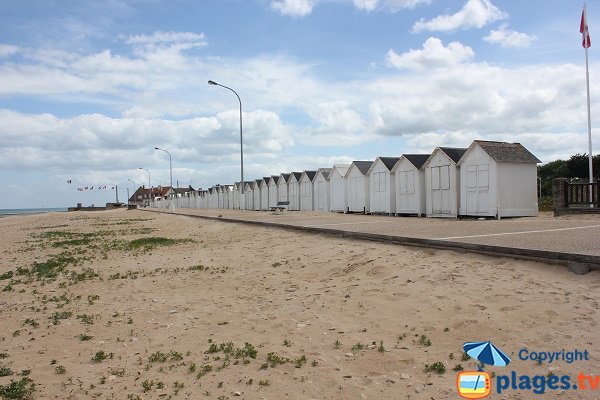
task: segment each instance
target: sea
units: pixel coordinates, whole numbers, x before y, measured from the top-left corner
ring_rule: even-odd
[[[68,211],[67,208],[25,208],[21,209],[0,209],[0,216],[20,215],[25,214],[38,214],[52,212],[64,212]]]

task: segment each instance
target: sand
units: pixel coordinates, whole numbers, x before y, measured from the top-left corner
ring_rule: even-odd
[[[0,277],[13,270],[13,277],[0,280],[0,366],[8,375],[0,378],[3,388],[16,379],[35,384],[35,399],[284,399],[457,399],[455,369],[476,370],[475,360],[461,360],[463,342],[492,340],[514,360],[506,367],[485,367],[495,374],[559,375],[600,374],[600,342],[597,331],[600,318],[600,272],[579,276],[563,267],[503,258],[382,244],[138,211],[119,211],[59,213],[0,218]],[[523,347],[533,351],[589,350],[589,361],[541,363],[519,360],[518,353]],[[597,391],[549,390],[538,396],[527,390],[507,390],[491,398],[521,399],[550,398],[592,399],[600,397],[600,385]],[[30,273],[32,266],[62,254],[67,266],[54,279]],[[150,237],[181,239],[177,243],[146,249],[127,247],[132,240]],[[447,370],[443,373],[425,372],[425,367],[439,362]]]

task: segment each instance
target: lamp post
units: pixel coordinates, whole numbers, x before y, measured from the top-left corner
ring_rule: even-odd
[[[172,189],[174,190],[173,186],[172,173],[172,158],[170,152],[169,152],[166,150],[155,146],[155,150],[160,150],[166,152],[169,156],[170,174],[170,184]]]
[[[135,182],[131,179],[128,178],[128,181],[132,182],[133,190],[134,195],[136,190],[135,186]],[[128,195],[128,204],[130,204],[131,203],[129,193],[129,189],[127,189]]]
[[[238,99],[239,103],[239,110],[240,132],[240,153],[241,175],[241,183],[240,181],[241,186],[240,207],[241,210],[244,210],[244,205],[245,201],[244,196],[244,185],[243,162],[243,146],[242,123],[242,103],[240,98],[237,92],[231,88],[220,84],[212,80],[208,80],[208,84],[222,87],[231,91],[235,94]]]
[[[138,168],[141,170],[145,170],[147,172],[148,176],[148,184],[150,192],[149,199],[149,205],[152,198],[152,192],[150,176],[150,171],[141,167]]]

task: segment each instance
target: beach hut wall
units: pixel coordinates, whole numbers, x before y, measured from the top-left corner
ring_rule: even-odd
[[[289,184],[289,189],[288,196],[290,204],[288,209],[294,211],[300,211],[300,185],[299,181],[301,177],[302,173],[300,172],[292,172],[290,177]]]
[[[361,212],[366,213],[369,209],[370,198],[369,191],[369,178],[367,173],[373,162],[371,161],[353,161],[344,178],[346,190],[348,209],[349,212]]]
[[[395,182],[393,168],[400,157],[377,157],[368,171],[369,181],[369,209],[371,213],[380,213],[391,214],[395,213],[396,204],[395,199],[396,194],[395,189]]]
[[[246,210],[253,210],[254,194],[254,181],[249,181],[251,182],[245,182],[244,193],[244,206]]]
[[[538,211],[537,202],[537,163],[542,162],[519,143],[513,143],[475,140],[469,147],[458,163],[460,170],[460,200],[459,215],[472,216],[495,217],[499,218],[506,217],[536,216]]]
[[[279,196],[278,189],[279,176],[271,176],[269,179],[269,186],[268,184],[269,190],[269,208],[272,208],[277,206]]]
[[[314,179],[316,175],[317,171],[303,171],[299,181],[300,189],[300,211],[314,211]]]
[[[425,170],[423,167],[430,154],[406,154],[401,156],[393,168],[395,183],[395,190],[396,214],[417,214],[418,216],[425,215],[426,211]]]
[[[263,177],[261,181],[260,188],[260,193],[261,199],[260,203],[261,207],[261,210],[269,210],[269,184],[270,178],[268,177]]]
[[[253,202],[253,210],[259,211],[261,208],[261,189],[260,185],[262,180],[258,179],[254,181]]]
[[[347,203],[344,177],[349,169],[350,164],[335,164],[332,169],[329,176],[330,198],[330,211],[345,212],[347,211]]]
[[[441,217],[456,218],[458,214],[458,208],[460,192],[460,172],[457,164],[467,149],[463,148],[437,147],[428,158],[424,165],[425,169],[426,195],[426,213],[427,217]]]
[[[330,177],[331,168],[319,168],[314,180],[314,203],[315,211],[330,211],[330,182],[329,175]]]
[[[278,188],[278,202],[288,202],[289,200],[289,183],[291,175],[291,174],[287,173],[283,173],[279,175]]]

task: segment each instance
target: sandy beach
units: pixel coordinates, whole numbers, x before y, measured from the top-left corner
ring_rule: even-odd
[[[0,394],[9,390],[37,399],[410,399],[457,399],[457,372],[477,369],[476,360],[463,358],[463,342],[491,340],[513,359],[508,367],[485,367],[492,375],[569,376],[574,384],[579,374],[600,375],[600,343],[597,332],[600,315],[600,271],[578,276],[564,267],[525,261],[360,241],[139,211],[118,211],[57,213],[0,218],[0,376]],[[527,389],[508,389],[489,398],[518,399],[547,398],[600,399],[600,384],[596,390],[550,390],[538,395]],[[532,352],[589,351],[589,360],[541,362],[519,359],[521,348]]]

